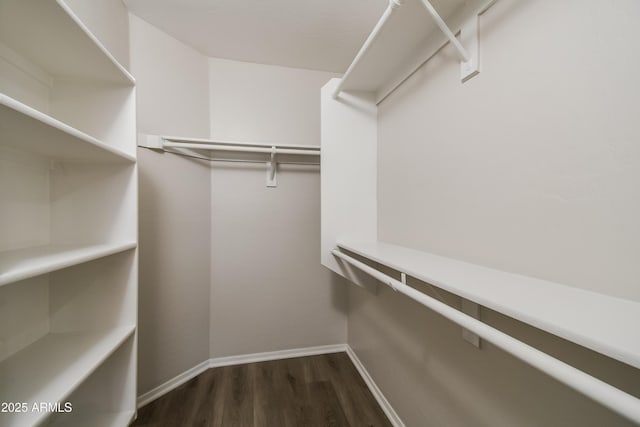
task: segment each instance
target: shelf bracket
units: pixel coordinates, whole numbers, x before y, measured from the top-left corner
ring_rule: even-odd
[[[273,188],[277,187],[277,164],[275,159],[276,153],[276,147],[272,145],[271,149],[270,160],[267,164],[267,175],[266,186]]]
[[[453,46],[461,62],[461,79],[463,83],[479,73],[479,60],[478,55],[479,51],[478,44],[478,15],[474,14],[469,20],[462,25],[460,32],[460,41],[451,30],[433,6],[429,0],[420,0],[427,11],[431,16],[439,28]],[[468,45],[468,48],[463,47]]]
[[[463,298],[461,298],[461,311],[466,314],[476,319],[480,320],[480,306],[476,303]],[[462,328],[462,338],[469,343],[475,347],[479,349],[481,345],[481,340],[479,336],[468,329]]]
[[[465,82],[480,73],[479,52],[479,41],[478,26],[479,16],[475,14],[461,26],[460,35],[461,40],[467,48],[468,58],[466,61],[462,61],[460,67],[461,81]]]

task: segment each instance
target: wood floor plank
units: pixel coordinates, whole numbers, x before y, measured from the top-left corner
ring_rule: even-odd
[[[138,411],[136,421],[134,425],[142,427],[161,427],[160,421],[163,419],[163,415],[167,408],[167,404],[169,403],[170,399],[169,395],[166,395],[148,404],[139,410]]]
[[[308,385],[310,391],[309,395],[313,414],[312,423],[307,425],[324,426],[331,427],[355,425],[348,422],[342,406],[338,398],[335,390],[331,382],[327,381],[314,382]]]
[[[391,425],[364,382],[346,354],[347,353],[336,353],[332,354],[328,354],[318,360],[321,365],[320,369],[329,377],[336,391],[336,394],[341,404],[349,423],[354,426],[389,426]]]
[[[325,426],[356,427],[367,426],[386,427],[391,425],[345,352],[321,355],[287,359],[208,369],[202,374],[139,410],[138,418],[132,426],[145,427],[171,427],[175,426],[212,427],[316,427]]]
[[[194,427],[208,427],[222,424],[222,419],[224,399],[222,384],[222,371],[219,369],[209,369],[197,377],[199,380],[197,398],[194,403],[188,420],[187,425]]]
[[[195,390],[198,379],[195,378],[174,390],[176,392],[167,395],[168,399],[163,415],[162,423],[168,427],[179,427],[183,425],[195,400]]]
[[[313,425],[313,402],[305,375],[303,358],[292,358],[277,362],[283,366],[284,375],[281,387],[287,402],[283,404],[285,419],[285,425],[293,427],[296,426]]]
[[[224,389],[225,393],[223,409],[222,426],[253,427],[253,408],[254,370],[249,368],[248,364],[223,367]]]
[[[283,410],[274,411],[274,408],[280,408],[282,404],[280,395],[276,386],[274,378],[277,376],[276,370],[277,366],[270,362],[256,363],[255,368],[256,372],[255,377],[254,404],[254,427],[284,426]]]

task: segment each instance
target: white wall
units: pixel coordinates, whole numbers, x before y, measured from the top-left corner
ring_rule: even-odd
[[[168,154],[159,153],[146,149],[138,149],[140,183],[140,244],[139,371],[138,393],[142,394],[208,358],[209,319],[210,199],[209,163]],[[151,134],[207,137],[209,132],[208,111],[208,85],[207,62],[203,56],[131,14],[131,68],[137,82],[137,109],[138,131]]]
[[[640,87],[635,71],[640,67],[640,57],[629,53],[640,51],[640,28],[632,22],[640,15],[640,3],[633,1],[536,1],[500,0],[481,19],[482,74],[461,85],[454,53],[448,45],[379,106],[378,227],[379,239],[485,265],[640,301],[640,226],[640,130],[638,126]],[[462,341],[459,328],[385,288],[377,298],[353,286],[349,294],[349,341],[396,410],[409,426],[575,426],[630,425],[624,420],[486,343],[480,352]],[[585,350],[484,309],[483,319],[628,391],[640,396],[640,371]]]
[[[211,96],[210,115],[211,136],[215,138],[293,144],[313,145],[320,146],[320,100],[319,89],[331,78],[339,76],[332,73],[211,58],[209,62],[210,72],[210,92]]]
[[[280,166],[277,188],[265,188],[265,164],[208,163],[140,148],[138,152],[140,171],[140,332],[139,393],[146,392],[208,358],[346,342],[346,291],[319,263],[319,167],[309,166]],[[319,145],[319,89],[333,74],[205,58],[138,18],[131,15],[131,69],[137,81],[139,133],[221,138],[242,141],[269,141],[296,144]]]
[[[380,106],[379,139],[379,238],[501,269],[640,301],[640,228],[637,220],[640,216],[640,127],[636,126],[640,111],[640,85],[635,70],[640,64],[639,56],[627,54],[640,50],[640,31],[629,19],[640,15],[640,3],[631,0],[611,2],[583,1],[499,2],[482,17],[482,74],[464,84],[459,83],[455,64],[446,51],[430,62]]]
[[[214,163],[211,169],[211,221],[212,262],[210,355],[217,357],[346,342],[346,296],[344,284],[319,264],[320,236],[320,185],[319,166],[283,166],[278,169],[278,188],[266,188],[265,165]],[[209,59],[212,138],[234,140],[319,145],[320,133],[320,88],[334,75],[330,73],[262,65],[217,59]]]

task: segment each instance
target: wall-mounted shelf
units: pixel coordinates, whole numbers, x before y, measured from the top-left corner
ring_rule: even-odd
[[[319,164],[318,158],[320,155],[320,147],[311,145],[300,145],[262,142],[246,142],[205,139],[170,136],[147,135],[138,134],[138,146],[140,147],[170,151],[189,150],[196,150],[209,153],[211,160],[233,160],[231,159],[222,157],[226,154],[228,158],[230,153],[262,154],[263,158],[268,160],[271,154],[301,157],[310,159],[308,164]]]
[[[135,156],[129,154],[116,147],[106,144],[58,120],[28,106],[12,98],[0,93],[0,135],[2,139],[1,145],[23,150],[52,159],[76,162],[135,162]]]
[[[136,248],[137,242],[123,242],[119,243],[88,245],[47,245],[0,252],[0,286],[40,275],[111,255]]]
[[[468,314],[453,307],[406,284],[406,274],[400,271],[400,280],[377,269],[378,265],[371,266],[338,249],[334,249],[330,253],[340,262],[355,268],[423,306],[428,308],[449,320],[461,326],[470,333],[484,339],[535,368],[621,415],[636,423],[640,423],[640,399],[558,359],[479,320],[472,313]],[[445,280],[439,283],[444,289],[444,283],[470,283],[477,278],[473,274],[478,274],[480,289],[494,280],[500,284],[508,284],[513,283],[518,290],[524,289],[525,298],[532,295],[529,284],[522,286],[522,278],[514,275],[464,263],[426,253],[412,251],[392,245],[373,243],[357,244],[342,244],[341,248],[348,246],[368,249],[367,253],[375,253],[370,260],[378,259],[389,263],[389,257],[403,265],[417,267],[416,273],[431,277],[430,281]],[[605,315],[620,306],[604,299]],[[622,315],[623,321],[613,326],[619,328],[624,328],[626,321],[635,321],[635,315],[629,316]],[[593,303],[593,300],[577,293],[577,303]],[[557,287],[562,285],[552,284],[542,291],[558,291]],[[637,316],[638,308],[622,307],[627,315],[634,310]],[[562,300],[571,291],[559,290]],[[482,295],[486,297],[490,292],[485,291]],[[591,304],[590,308],[598,308]],[[595,322],[587,322],[591,325]]]
[[[227,141],[180,137],[138,134],[138,147],[162,150],[168,152],[213,161],[248,162],[267,163],[267,187],[277,187],[277,163],[290,164],[319,165],[320,147],[311,145],[298,145],[274,143],[245,142]]]
[[[0,402],[26,402],[31,406],[35,402],[62,402],[77,387],[128,338],[132,336],[135,330],[134,324],[100,332],[49,334],[11,357],[0,364]],[[7,427],[20,426],[33,426],[43,421],[50,413],[29,411],[25,414],[1,414],[2,425]]]
[[[339,247],[438,287],[540,329],[640,369],[640,316],[640,303],[534,278],[501,271],[390,244],[375,242],[338,241]]]
[[[18,52],[49,72],[54,78],[74,79],[107,82],[128,85],[133,85],[135,81],[131,74],[120,64],[113,57],[62,0],[50,1],[28,0],[3,0],[0,4],[0,39],[12,50]]]
[[[477,17],[492,5],[496,0],[461,0],[443,1],[411,0],[398,1],[390,0],[389,5],[344,76],[341,83],[334,92],[334,96],[343,91],[360,91],[373,92],[378,103],[396,87],[447,43],[450,39],[457,43],[454,34],[461,32],[459,52],[468,58],[461,58],[461,77],[463,81],[479,72],[477,41]]]

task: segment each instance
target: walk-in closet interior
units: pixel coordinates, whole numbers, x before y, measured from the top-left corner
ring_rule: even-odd
[[[187,0],[0,0],[0,427],[252,426],[587,427],[640,425],[640,10],[637,0]]]

